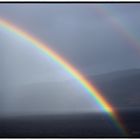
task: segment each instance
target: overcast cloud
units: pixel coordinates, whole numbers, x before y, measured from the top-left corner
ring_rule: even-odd
[[[131,69],[140,68],[140,47],[138,39],[140,35],[140,21],[139,17],[140,13],[140,4],[130,4],[88,4],[0,4],[0,17],[8,20],[28,32],[32,34],[50,46],[55,51],[65,58],[85,75],[93,75],[125,69]],[[24,99],[28,99],[27,103],[30,106],[28,111],[33,110],[32,103],[33,105],[32,96],[28,97],[27,94],[30,90],[27,91],[23,98],[23,87],[33,83],[52,82],[56,82],[61,81],[64,85],[63,81],[73,78],[65,73],[61,67],[51,60],[43,55],[38,53],[35,49],[33,50],[30,43],[16,38],[16,37],[0,28],[0,60],[1,70],[0,74],[2,78],[1,83],[1,89],[6,88],[7,92],[11,91],[11,95],[5,94],[6,103],[11,102],[7,110],[11,110],[11,108],[22,112],[26,108],[23,104],[18,108],[14,109],[20,101]],[[78,85],[74,89],[72,102],[78,102],[78,109],[92,109],[91,102],[90,104],[83,93],[80,97],[75,97],[80,87]],[[137,46],[120,31],[112,22],[113,18],[123,25],[131,35],[130,36],[137,38]],[[66,89],[61,88],[61,99],[64,99],[66,104],[68,101],[64,95]],[[45,109],[44,101],[37,102],[39,106],[37,110]],[[56,109],[62,108],[62,105],[59,106],[56,102],[59,94],[53,94],[56,99],[54,102]],[[44,92],[38,96],[36,95],[35,101],[37,101],[38,97],[43,98],[44,96]],[[73,105],[70,106],[71,102],[69,102],[64,110],[67,108],[73,109]],[[46,106],[52,106],[51,104],[52,100],[49,101]],[[54,88],[50,87],[49,91],[56,93],[58,89],[55,91],[50,91]],[[46,98],[51,98],[52,95],[48,94]],[[6,84],[4,88],[3,83],[4,80]],[[21,93],[22,97],[18,95],[18,92]],[[85,107],[80,105],[84,102]],[[103,11],[105,11],[109,14],[104,14]],[[0,97],[4,97],[2,93]],[[71,97],[70,93],[67,97]],[[43,90],[46,92],[47,88]],[[17,101],[14,100],[16,96]],[[75,87],[75,84],[71,85]],[[79,92],[85,92],[84,90]]]

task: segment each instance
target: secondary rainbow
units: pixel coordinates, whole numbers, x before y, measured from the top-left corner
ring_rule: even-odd
[[[125,129],[117,113],[113,107],[113,106],[109,104],[106,100],[101,94],[86,78],[74,67],[70,64],[63,58],[58,54],[46,45],[44,44],[36,38],[32,36],[26,32],[14,25],[8,21],[6,20],[0,19],[0,27],[9,32],[11,32],[16,35],[28,41],[33,44],[33,46],[43,52],[46,56],[51,58],[52,59],[65,69],[65,71],[73,76],[82,86],[87,91],[86,93],[90,95],[93,99],[95,99],[98,105],[106,112],[107,112],[112,119],[123,134],[127,134],[126,133]]]
[[[97,13],[98,13],[102,16],[104,16],[107,20],[108,18],[108,20],[113,27],[115,31],[119,33],[126,41],[128,41],[129,44],[131,44],[131,47],[134,47],[136,51],[136,53],[140,53],[140,43],[138,39],[135,34],[131,32],[130,29],[129,30],[123,22],[125,22],[117,16],[116,16],[113,14],[115,10],[113,10],[113,6],[111,11],[110,7],[111,9],[111,6],[104,5],[100,4],[99,4],[94,7]]]

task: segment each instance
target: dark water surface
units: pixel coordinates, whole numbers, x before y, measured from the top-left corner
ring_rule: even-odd
[[[106,114],[96,114],[88,113],[86,114],[79,114],[59,115],[48,115],[40,116],[38,115],[14,117],[4,118],[0,120],[0,137],[4,137],[8,138],[11,137],[26,138],[24,137],[33,138],[37,137],[40,138],[46,137],[61,138],[65,138],[70,137],[75,138],[102,137],[128,137],[128,136],[124,136],[111,120],[109,116]],[[134,111],[124,111],[120,112],[120,115],[124,123],[127,128],[129,134],[129,137],[140,137],[140,111],[136,111],[132,110]]]

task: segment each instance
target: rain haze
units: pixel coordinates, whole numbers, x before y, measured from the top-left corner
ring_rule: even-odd
[[[90,137],[118,137],[122,136],[139,137],[140,135],[140,77],[140,21],[139,17],[140,13],[140,4],[132,3],[84,3],[73,3],[69,4],[65,3],[54,4],[50,3],[1,3],[0,6],[0,137]],[[30,36],[34,38],[47,46],[44,47],[51,49],[69,64],[75,68],[84,77],[83,79],[70,67],[66,69],[66,66],[60,62],[58,58],[54,59],[51,54],[41,50],[38,45],[13,28],[10,30],[11,24],[25,32]],[[2,21],[8,21],[9,24],[6,24]]]
[[[51,4],[47,3],[43,4],[13,4],[4,4],[0,3],[0,19],[8,21],[19,28],[33,36],[45,44],[72,65],[79,71],[100,91],[102,96],[114,106],[121,109],[136,108],[140,109],[140,105],[139,101],[140,97],[140,89],[138,85],[140,84],[140,63],[140,43],[139,39],[140,33],[140,18],[138,18],[140,14],[140,4],[74,4]],[[10,116],[36,114],[59,114],[93,112],[93,113],[106,111],[99,104],[94,97],[89,94],[86,88],[58,63],[41,51],[33,44],[29,41],[21,37],[15,33],[11,32],[0,26],[0,86],[0,112],[1,116]],[[130,92],[133,91],[133,96]],[[134,81],[135,85],[131,82]]]

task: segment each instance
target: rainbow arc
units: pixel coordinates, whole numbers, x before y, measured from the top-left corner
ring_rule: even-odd
[[[14,25],[8,21],[3,19],[0,19],[0,28],[2,28],[6,31],[11,32],[12,34],[25,40],[28,41],[33,44],[34,48],[38,49],[38,51],[40,51],[46,55],[46,57],[48,57],[52,59],[52,60],[56,62],[68,73],[72,76],[81,84],[84,89],[86,89],[86,94],[90,95],[90,97],[94,99],[101,109],[102,108],[104,111],[105,113],[106,111],[112,120],[121,131],[122,133],[126,135],[126,132],[122,122],[121,121],[118,114],[117,113],[113,107],[102,95],[95,86],[90,83],[80,72],[79,70],[78,70],[65,59],[62,57],[49,47],[40,41],[39,40],[23,30]]]

